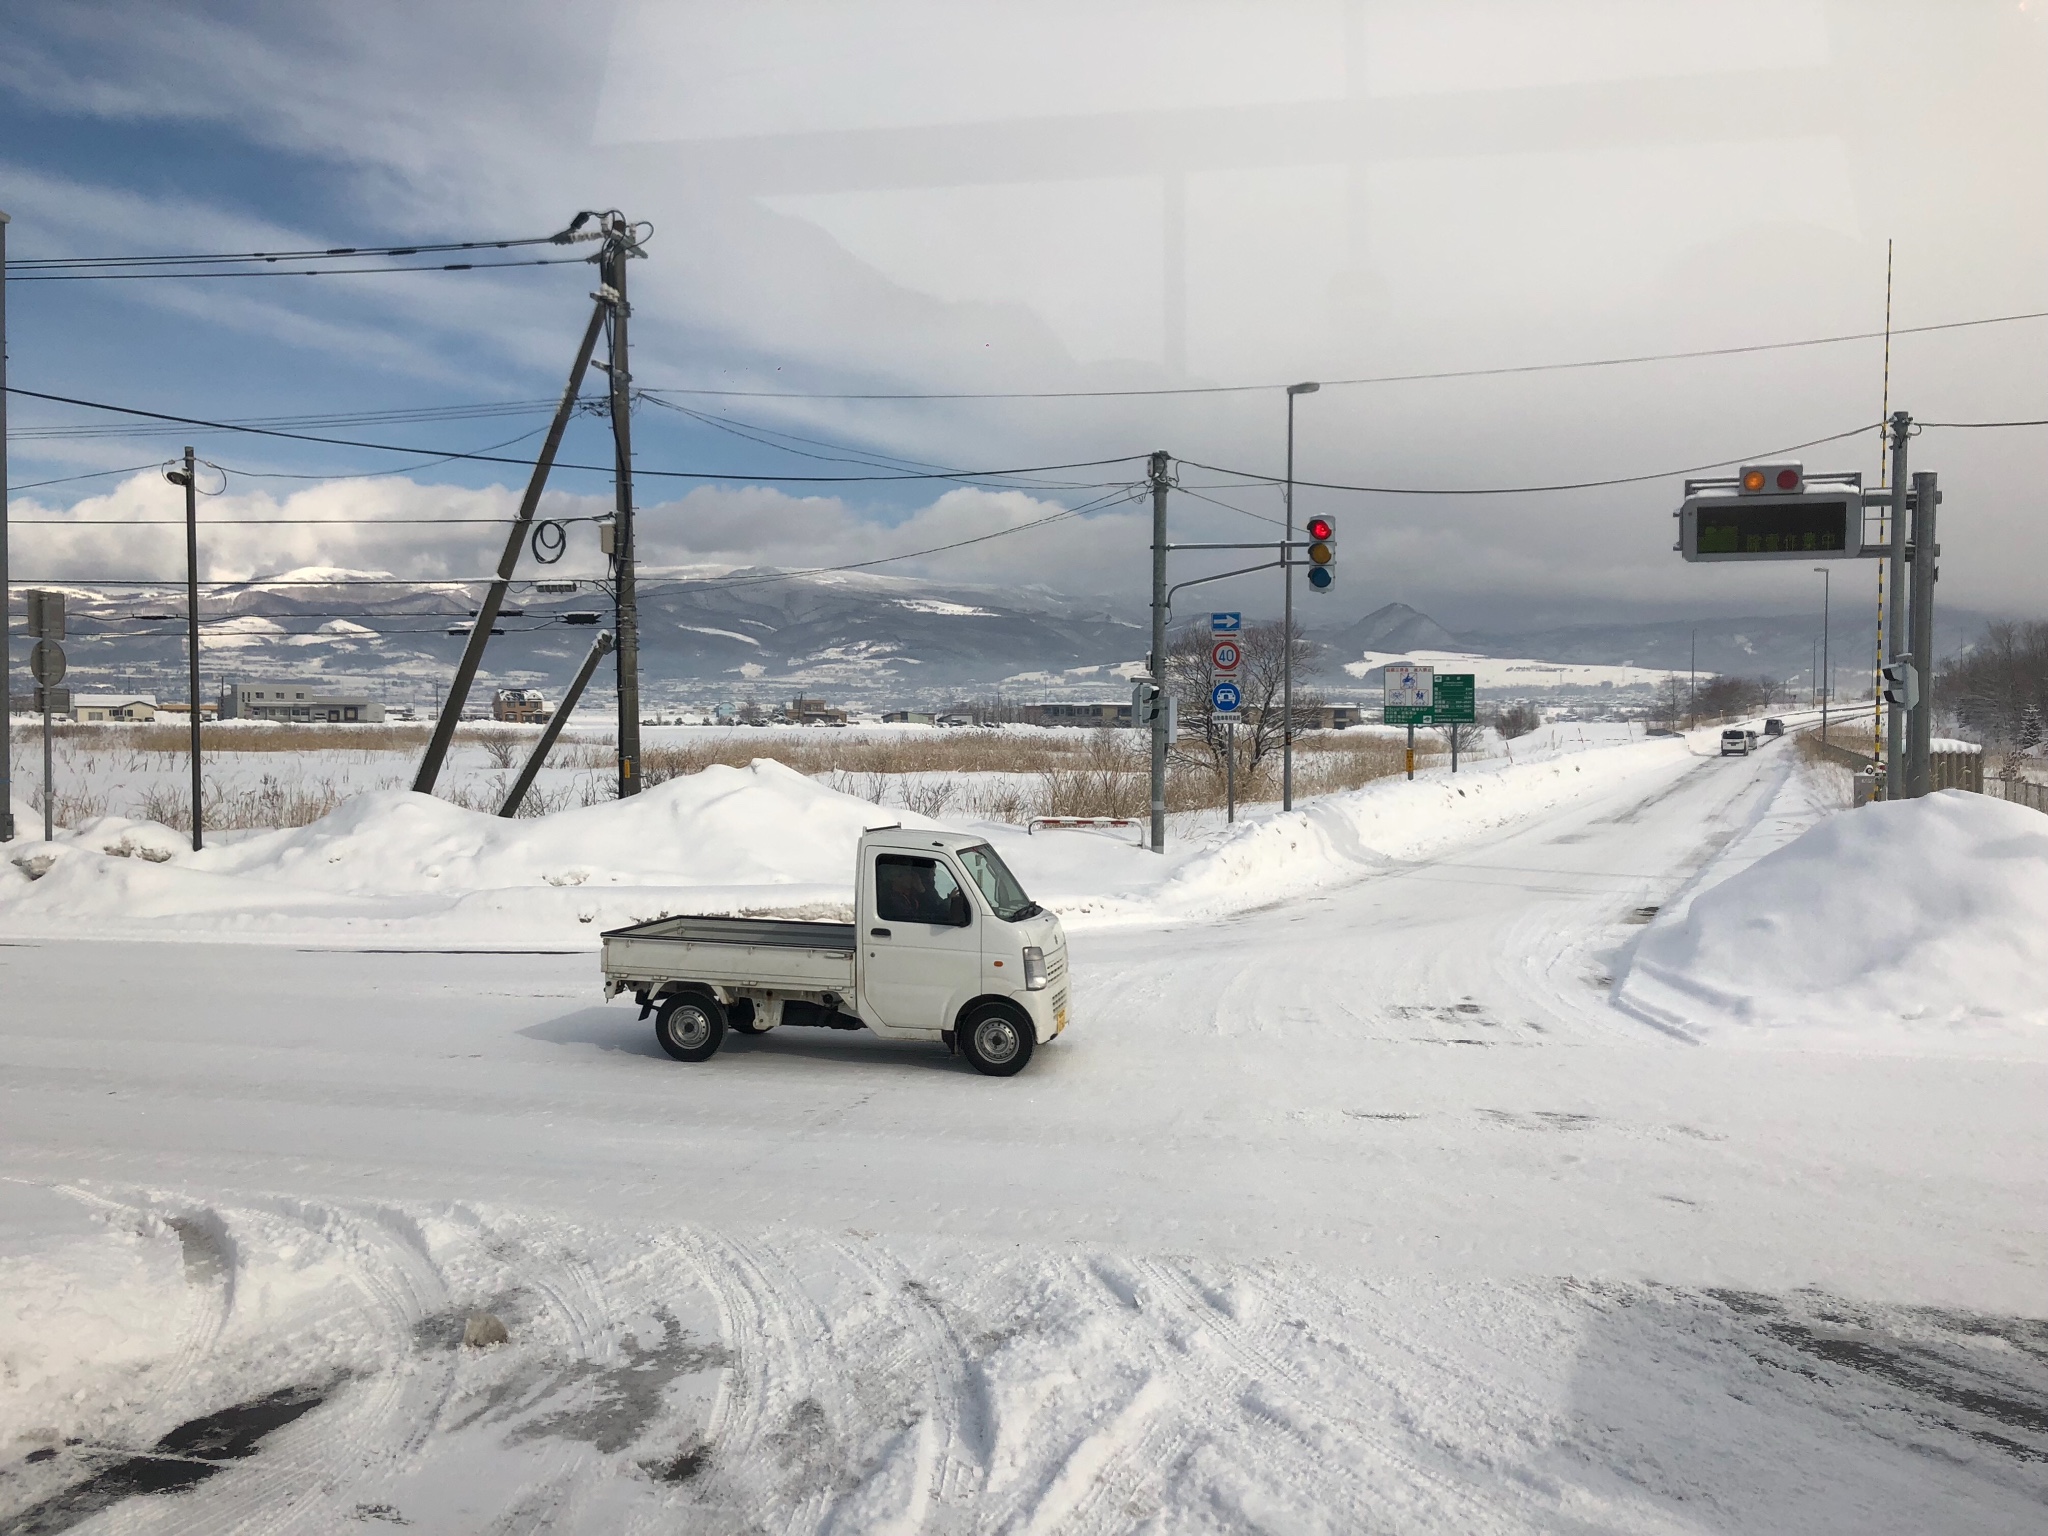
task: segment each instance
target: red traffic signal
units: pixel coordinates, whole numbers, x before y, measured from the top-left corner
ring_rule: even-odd
[[[1314,517],[1307,520],[1305,531],[1309,538],[1306,551],[1308,565],[1307,578],[1312,590],[1326,593],[1334,583],[1334,523],[1326,517]]]
[[[1332,538],[1334,530],[1331,522],[1325,518],[1317,517],[1309,519],[1306,525],[1306,531],[1312,540],[1326,541]]]

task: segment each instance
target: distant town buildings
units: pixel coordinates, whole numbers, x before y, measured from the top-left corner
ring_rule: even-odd
[[[236,684],[222,695],[219,714],[222,719],[266,720],[293,723],[382,723],[385,719],[384,705],[363,695],[331,693],[318,683],[269,680]]]

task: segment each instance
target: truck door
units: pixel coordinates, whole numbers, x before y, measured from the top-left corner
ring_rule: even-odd
[[[861,935],[861,1015],[875,1029],[936,1034],[952,1026],[954,1010],[980,987],[980,948],[973,904],[946,860],[934,856],[878,851],[867,874],[872,895],[866,929]]]

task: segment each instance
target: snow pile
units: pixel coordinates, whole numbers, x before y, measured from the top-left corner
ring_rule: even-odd
[[[835,916],[848,900],[853,850],[863,827],[896,821],[930,824],[833,791],[775,762],[760,759],[747,769],[714,766],[630,798],[528,820],[501,819],[407,791],[378,791],[355,797],[310,826],[276,832],[226,837],[194,854],[180,835],[160,826],[108,817],[86,822],[53,845],[25,844],[0,871],[0,926],[15,932],[163,936],[165,929],[241,938],[292,937],[335,927],[354,935],[382,932],[494,943],[594,941],[601,929],[681,910]]]
[[[2048,1046],[2048,816],[1984,796],[1950,790],[1921,800],[1873,805],[1830,817],[1647,930],[1618,998],[1625,1005],[1698,1038],[1808,1046],[2042,1054]]]

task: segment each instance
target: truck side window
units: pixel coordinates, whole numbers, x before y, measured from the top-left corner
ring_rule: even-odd
[[[948,926],[967,926],[972,915],[964,892],[945,866],[933,858],[885,853],[876,857],[876,914],[879,921],[914,922]]]

